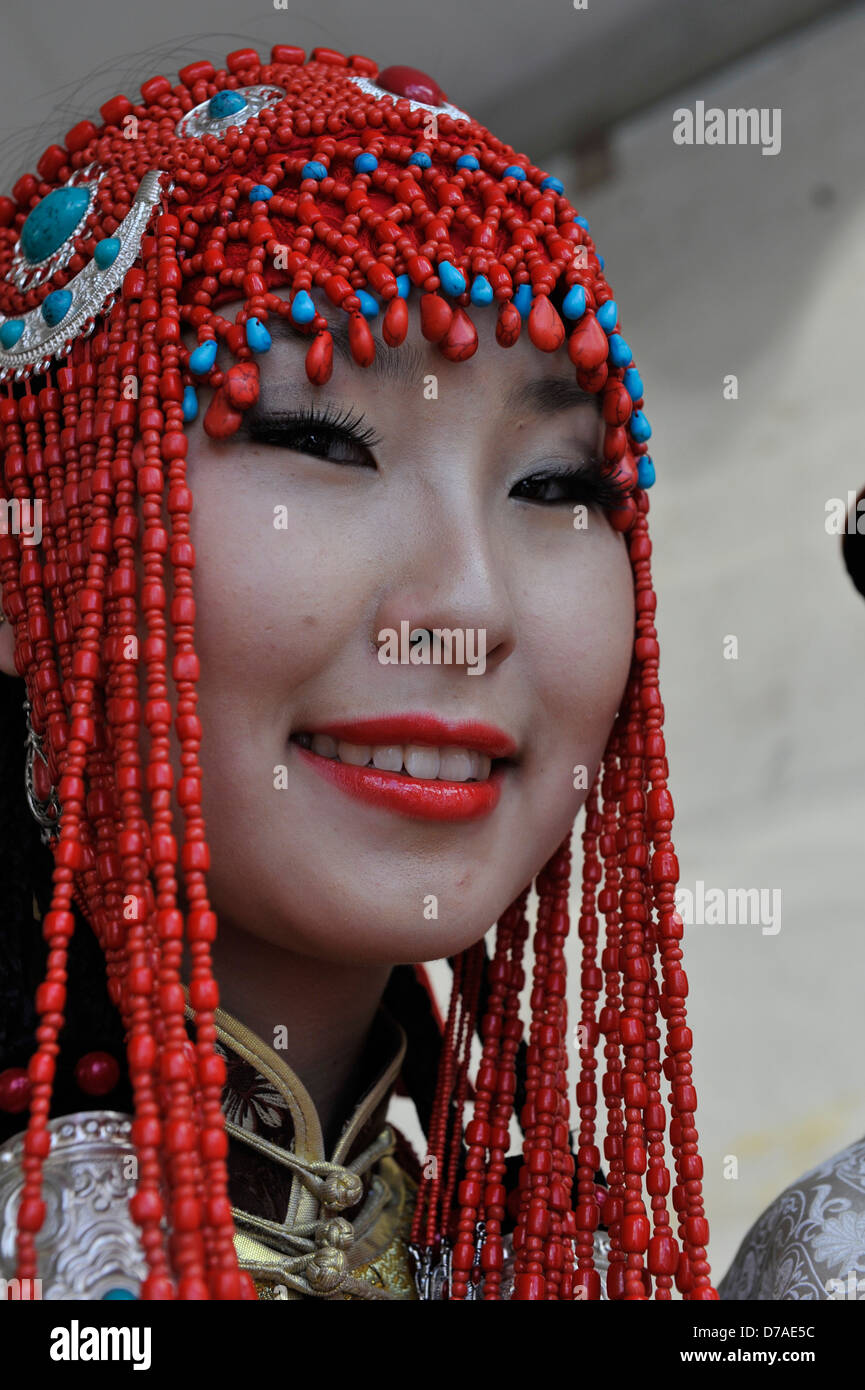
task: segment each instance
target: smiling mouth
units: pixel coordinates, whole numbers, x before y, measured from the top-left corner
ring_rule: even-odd
[[[493,758],[482,752],[466,747],[419,744],[358,744],[324,734],[300,732],[291,735],[291,742],[326,759],[358,768],[368,768],[403,777],[408,781],[463,783],[486,783],[497,769],[511,763],[508,758]]]

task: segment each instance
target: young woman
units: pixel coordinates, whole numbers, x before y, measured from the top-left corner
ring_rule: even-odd
[[[9,534],[0,538],[0,659],[12,710],[26,697],[26,728],[10,716],[7,762],[26,733],[25,777],[6,792],[8,1016],[0,1099],[9,1120],[0,1166],[3,1275],[44,1279],[49,1297],[578,1299],[711,1298],[676,882],[646,518],[653,475],[641,382],[588,227],[552,179],[453,106],[427,75],[333,52],[277,46],[267,64],[249,49],[144,84],[139,104],[118,96],[49,150],[2,204],[0,363],[8,382],[0,407]],[[571,827],[584,803],[581,1020],[569,1026],[564,995]],[[414,1098],[427,1143],[418,1157],[385,1118],[397,1083]],[[450,1012],[440,1020],[421,963],[448,958],[454,971]],[[607,1128],[597,1147],[598,1048]],[[575,1098],[566,1078],[571,1049],[581,1064]],[[533,915],[532,976],[521,966]],[[42,841],[27,826],[23,781]],[[529,1038],[518,1015],[528,984]]]

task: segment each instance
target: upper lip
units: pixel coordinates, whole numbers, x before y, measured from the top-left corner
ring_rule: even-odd
[[[506,758],[515,756],[517,745],[515,740],[499,728],[479,720],[448,721],[429,713],[403,713],[352,720],[336,720],[312,726],[304,726],[301,732],[328,735],[336,739],[360,745],[412,744],[434,746],[457,746],[482,753],[492,758]]]

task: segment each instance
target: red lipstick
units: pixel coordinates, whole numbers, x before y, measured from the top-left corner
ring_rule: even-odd
[[[358,766],[319,755],[295,742],[293,746],[312,770],[344,792],[362,801],[415,818],[452,822],[480,818],[492,812],[500,798],[505,769],[495,766],[486,780],[467,782],[417,778],[368,766]],[[445,721],[431,714],[408,714],[349,721],[336,721],[302,730],[307,735],[322,734],[359,745],[417,745],[462,747],[495,758],[510,758],[516,753],[516,742],[500,729],[479,721]]]

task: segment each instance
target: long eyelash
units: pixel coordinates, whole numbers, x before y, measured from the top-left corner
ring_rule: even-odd
[[[257,440],[264,441],[269,437],[276,439],[288,431],[306,428],[316,428],[342,434],[358,445],[369,448],[379,447],[383,441],[370,424],[363,428],[365,417],[362,413],[354,414],[349,408],[341,411],[328,402],[323,408],[308,404],[285,413],[279,412],[248,420],[249,431]]]
[[[563,465],[557,468],[550,468],[519,481],[525,483],[530,481],[571,480],[578,485],[591,504],[605,510],[616,510],[622,507],[631,490],[623,483],[614,481],[604,461],[594,455],[582,465],[574,468]],[[565,504],[579,499],[564,497],[539,505],[553,506]]]

